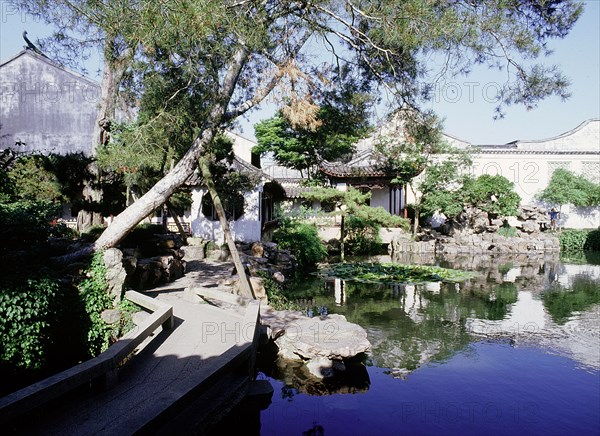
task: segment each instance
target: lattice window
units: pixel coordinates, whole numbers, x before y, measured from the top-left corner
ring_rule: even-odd
[[[582,164],[583,172],[583,176],[587,179],[595,183],[600,183],[600,162],[583,162]]]
[[[570,161],[549,161],[548,164],[548,178],[551,178],[555,170],[561,168],[568,170],[570,165]]]

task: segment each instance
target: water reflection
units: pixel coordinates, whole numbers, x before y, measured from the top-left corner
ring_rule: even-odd
[[[574,264],[562,261],[556,255],[493,257],[416,258],[412,256],[392,259],[404,263],[418,261],[422,263],[478,271],[478,277],[459,284],[447,284],[435,283],[380,286],[350,282],[334,279],[323,284],[311,283],[296,291],[297,295],[314,297],[316,304],[328,306],[331,312],[344,314],[348,320],[359,324],[366,329],[373,348],[370,358],[373,365],[387,369],[394,377],[403,378],[427,362],[443,362],[481,338],[506,339],[516,346],[524,345],[539,347],[545,351],[570,357],[586,368],[600,369],[600,315],[600,266],[592,264]],[[370,260],[391,261],[386,257]]]

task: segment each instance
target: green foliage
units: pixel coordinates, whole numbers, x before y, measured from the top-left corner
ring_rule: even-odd
[[[597,282],[590,277],[582,276],[578,276],[574,281],[571,288],[565,288],[558,285],[542,294],[542,299],[544,306],[554,321],[560,324],[565,324],[575,312],[583,311],[591,307],[600,303],[600,290],[598,287]]]
[[[407,229],[408,223],[406,219],[391,214],[380,207],[375,208],[367,206],[365,204],[372,194],[368,193],[362,193],[355,188],[349,187],[347,191],[343,191],[333,188],[317,187],[308,192],[302,193],[303,198],[312,201],[318,201],[322,204],[333,204],[334,209],[331,214],[350,216],[382,226],[387,227],[397,227]]]
[[[81,236],[82,239],[87,242],[92,242],[98,239],[99,237],[106,229],[104,226],[99,225],[95,225],[90,227],[89,227],[86,232],[84,232]]]
[[[566,229],[559,233],[560,244],[561,248],[561,252],[592,251],[600,251],[600,230],[590,230]]]
[[[431,112],[423,114],[408,111],[404,111],[395,115],[400,126],[397,130],[387,135],[381,136],[375,144],[376,157],[379,169],[389,175],[394,177],[393,182],[402,184],[411,182],[427,168],[435,163],[434,156],[444,154],[451,150],[449,145],[442,140],[442,126],[440,120]]]
[[[121,247],[134,248],[139,247],[153,238],[157,234],[164,234],[165,230],[161,224],[143,223],[137,225],[123,240],[121,243]]]
[[[3,288],[0,297],[0,360],[10,363],[18,368],[33,369],[40,369],[46,364],[47,352],[52,343],[51,328],[57,317],[57,300],[60,289],[57,281],[47,278],[27,280],[23,285],[9,288]]]
[[[347,245],[348,251],[353,254],[363,254],[376,253],[381,251],[381,240],[379,233],[381,227],[378,223],[368,219],[364,219],[354,216],[350,216],[345,220],[346,232],[345,242]]]
[[[461,213],[464,207],[464,197],[463,190],[431,190],[423,197],[423,201],[421,207],[421,211],[424,216],[432,216],[437,212],[442,213],[447,217],[453,217]]]
[[[447,282],[459,282],[474,277],[474,273],[431,266],[415,265],[404,265],[389,263],[380,264],[370,263],[346,263],[342,264],[335,264],[321,270],[320,275],[327,277],[333,277],[367,283],[380,283],[384,284],[407,283],[434,282],[440,281]]]
[[[499,265],[498,268],[498,272],[504,275],[505,274],[509,272],[514,266],[512,262],[507,262],[509,263]]]
[[[266,275],[261,275],[265,289],[268,299],[268,304],[275,310],[285,310],[300,311],[301,307],[296,303],[288,299],[284,294],[282,286]]]
[[[297,260],[300,269],[309,269],[325,258],[327,254],[326,248],[319,238],[317,227],[313,224],[309,224],[289,219],[283,219],[281,225],[274,233],[274,240],[280,248],[290,250]]]
[[[96,252],[89,267],[85,272],[86,278],[80,282],[77,286],[84,304],[85,310],[90,322],[87,334],[87,347],[91,356],[95,356],[104,351],[109,347],[112,334],[111,327],[105,323],[101,316],[102,311],[113,308],[113,303],[111,298],[106,291],[107,286],[106,279],[106,269],[103,259],[103,252]]]
[[[191,173],[194,161],[205,151],[205,140],[272,96],[293,111],[287,118],[293,120],[306,108],[312,109],[321,98],[340,86],[330,78],[337,65],[350,64],[360,92],[376,86],[384,87],[398,105],[417,108],[423,99],[431,98],[430,86],[425,86],[430,78],[468,72],[474,63],[496,68],[510,64],[514,68],[498,91],[499,105],[522,104],[529,109],[548,96],[568,97],[568,82],[556,66],[547,67],[535,60],[549,52],[548,41],[568,35],[583,7],[574,1],[552,2],[531,1],[461,2],[441,2],[418,0],[394,0],[386,2],[362,2],[351,7],[345,2],[266,2],[250,1],[227,3],[213,1],[123,2],[15,0],[19,9],[56,27],[42,48],[54,56],[55,48],[65,48],[70,55],[59,58],[72,64],[93,48],[103,51],[105,71],[126,71],[123,75],[115,73],[115,87],[102,103],[108,107],[123,97],[131,107],[138,107],[135,133],[122,146],[132,145],[131,154],[158,155],[162,158],[161,177],[178,160],[178,174],[186,177],[169,177],[156,190],[159,198],[179,187]],[[323,62],[322,57],[306,55],[326,51],[332,52],[333,62]],[[438,54],[445,56],[437,71],[430,70]],[[121,233],[116,225],[109,233]]]
[[[583,250],[587,239],[590,232],[587,230],[567,229],[562,231],[559,235],[559,239],[560,243],[561,251],[569,252],[574,251],[579,251]]]
[[[583,249],[587,251],[596,251],[600,252],[600,229],[596,230],[594,230],[589,232],[586,238],[586,240],[584,244]]]
[[[137,312],[142,311],[141,307],[131,301],[124,298],[118,303],[117,308],[121,315],[120,321],[111,325],[111,341],[119,339],[134,328],[135,324],[133,320],[133,315]]]
[[[255,132],[258,144],[253,151],[257,153],[272,153],[276,161],[281,165],[301,171],[307,171],[310,179],[316,174],[318,165],[324,160],[335,160],[351,153],[355,142],[369,133],[368,119],[373,99],[351,74],[351,70],[347,66],[334,71],[330,80],[333,85],[326,88],[324,92],[318,96],[317,106],[312,106],[316,112],[315,116],[310,113],[302,114],[293,105],[299,103],[292,101],[289,106],[278,112],[275,117],[262,121],[255,125]],[[306,103],[310,108],[312,103]]]
[[[113,173],[105,172],[91,185],[96,188],[101,187],[104,193],[101,204],[83,200],[83,188],[85,183],[93,179],[89,169],[92,159],[80,153],[73,153],[65,155],[51,154],[47,155],[23,155],[16,160],[8,171],[4,171],[5,177],[8,184],[3,188],[5,194],[0,194],[6,202],[25,200],[36,202],[52,202],[65,204],[69,203],[73,214],[83,208],[87,210],[101,212],[106,215],[119,212],[123,209],[124,201],[121,180]]]
[[[22,200],[11,203],[0,203],[0,222],[3,224],[0,227],[0,237],[5,247],[12,246],[19,246],[23,244],[37,243],[46,241],[49,236],[55,235],[59,236],[63,227],[57,227],[52,224],[59,215],[60,209],[60,205],[48,202],[38,202],[27,200]]]
[[[409,230],[409,221],[401,216],[391,214],[381,207],[372,207],[364,205],[358,205],[348,208],[349,217],[353,217],[371,223],[380,227],[399,228],[405,230]]]
[[[64,199],[61,191],[61,186],[58,179],[54,173],[47,169],[47,164],[48,158],[40,155],[24,156],[17,160],[8,175],[15,187],[15,191],[17,198],[40,202],[46,202],[61,201]]]
[[[519,195],[513,190],[514,184],[504,177],[499,175],[492,176],[485,174],[474,180],[470,179],[465,183],[464,187],[466,199],[471,205],[491,214],[506,216],[516,215],[521,200]]]
[[[553,173],[548,185],[538,196],[539,199],[548,203],[560,205],[571,204],[577,207],[588,207],[600,205],[600,184],[594,183],[563,168],[558,168]]]
[[[506,237],[515,237],[517,236],[517,232],[516,228],[512,227],[509,225],[503,225],[497,230],[498,235]]]
[[[415,212],[415,232],[421,212],[428,217],[438,211],[450,217],[459,214],[464,204],[464,196],[462,189],[465,177],[461,174],[472,162],[468,151],[459,149],[444,141],[441,133],[442,129],[442,122],[432,112],[422,113],[403,111],[396,115],[400,124],[398,130],[382,137],[375,145],[379,169],[393,177],[393,183],[409,184],[416,197]]]

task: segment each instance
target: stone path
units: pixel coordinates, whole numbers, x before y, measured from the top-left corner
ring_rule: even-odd
[[[18,431],[27,434],[58,434],[62,435],[103,434],[112,435],[131,434],[139,430],[157,432],[172,413],[173,405],[184,399],[189,404],[191,397],[205,390],[215,389],[220,392],[219,380],[223,378],[224,368],[247,357],[249,350],[244,345],[243,317],[233,311],[228,311],[206,304],[194,304],[185,300],[184,289],[189,286],[215,286],[219,279],[231,275],[232,266],[226,263],[192,260],[188,262],[189,272],[183,278],[145,293],[172,305],[174,310],[175,328],[171,331],[156,331],[156,336],[132,361],[119,372],[119,383],[111,389],[94,395],[63,402]],[[242,381],[239,377],[235,380],[227,379],[226,387],[242,390]],[[201,408],[205,413],[209,412],[211,404],[204,404]],[[216,412],[225,413],[225,409],[219,408]],[[216,403],[211,399],[213,409]],[[161,417],[157,422],[156,415]],[[247,371],[244,377],[247,381]]]

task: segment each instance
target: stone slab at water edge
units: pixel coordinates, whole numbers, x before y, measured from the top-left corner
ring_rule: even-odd
[[[261,322],[270,328],[270,337],[275,340],[280,357],[290,360],[303,361],[312,374],[319,378],[332,376],[335,369],[341,370],[343,366],[343,361],[370,350],[371,346],[366,332],[361,326],[348,322],[343,315],[331,314],[311,318],[295,311],[276,311],[268,307],[261,310]]]

